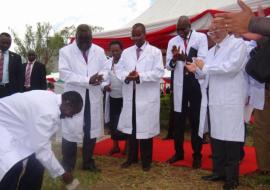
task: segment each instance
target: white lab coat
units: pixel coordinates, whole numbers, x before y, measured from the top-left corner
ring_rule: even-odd
[[[114,67],[113,71],[112,69],[113,59],[111,58],[109,59],[108,59],[105,65],[106,65],[106,70],[108,73],[104,79],[106,83],[107,84],[111,84],[111,92],[106,92],[105,103],[105,123],[108,123],[110,120],[110,96],[114,98],[122,98],[122,85],[123,85],[121,80],[117,78],[115,71],[118,65],[119,64],[115,64]]]
[[[164,68],[163,64],[161,51],[147,42],[146,45],[139,58],[137,61],[136,52],[137,47],[135,45],[124,50],[120,59],[119,64],[116,70],[116,74],[119,79],[123,82],[131,71],[132,71],[136,68],[137,72],[139,73],[140,79],[140,83],[136,85],[136,95],[135,93],[136,101],[136,139],[146,139],[151,138],[159,134],[160,130],[160,85],[160,79],[164,74]],[[118,125],[118,129],[124,133],[128,134],[132,134],[132,108],[133,86],[133,82],[128,83],[130,84],[123,83],[123,108],[120,117]]]
[[[173,87],[174,99],[174,111],[177,112],[181,112],[182,110],[182,102],[183,82],[183,71],[185,63],[182,61],[178,61],[175,68],[174,68],[174,78],[173,82],[174,88]],[[202,33],[197,32],[193,30],[191,34],[190,40],[189,40],[186,53],[187,51],[187,55],[188,53],[191,47],[192,47],[198,51],[197,56],[198,59],[204,59],[206,56],[208,49],[208,44],[206,35]],[[170,40],[168,44],[166,59],[166,66],[168,70],[173,70],[170,66],[170,62],[173,56],[171,51],[173,46],[179,47],[180,45],[180,51],[185,50],[184,42],[182,38],[180,36],[176,36]]]
[[[214,56],[215,46],[209,50],[202,71],[205,74],[209,74],[209,107],[210,113],[211,133],[211,137],[220,140],[242,142],[244,141],[244,110],[246,95],[246,89],[244,69],[247,59],[247,47],[242,39],[238,39],[233,36],[227,36],[220,44],[220,48]],[[205,117],[202,113],[199,117]]]
[[[207,91],[209,76],[207,75],[202,75],[201,78],[198,79],[199,81],[200,86],[201,90],[202,97],[201,100],[200,115],[199,128],[198,133],[201,138],[203,138],[203,135],[208,132],[209,132],[208,120],[207,111],[208,102]]]
[[[89,84],[90,77],[97,73],[103,74],[105,66],[107,59],[102,48],[94,44],[90,47],[88,55],[88,64],[86,64],[81,51],[77,46],[75,40],[73,43],[60,49],[59,56],[59,65],[60,79],[65,82],[64,87],[64,91],[68,91],[73,90],[78,92],[83,98],[85,103],[85,99],[86,89],[89,89],[90,104],[91,124],[91,133],[90,131],[91,138],[96,138],[102,136],[104,133],[103,123],[104,125],[103,116],[103,94],[101,85],[95,86]],[[76,117],[64,119],[62,122],[62,133],[63,137],[69,141],[74,142],[82,142],[83,132],[83,121],[84,111],[81,111]]]
[[[0,177],[0,182],[5,174],[18,162],[35,153],[37,158],[50,173],[53,178],[63,174],[64,170],[56,158],[51,148],[51,144],[50,139],[60,126],[60,111],[59,107],[61,103],[61,96],[48,91],[36,90],[24,93],[19,93],[0,99]]]

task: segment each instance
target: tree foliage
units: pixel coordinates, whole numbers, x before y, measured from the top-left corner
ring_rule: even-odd
[[[74,25],[69,26],[65,27],[59,31],[54,31],[52,25],[47,22],[42,23],[37,23],[35,27],[30,25],[26,25],[26,29],[25,31],[24,38],[20,38],[18,34],[13,30],[11,28],[11,32],[14,38],[14,42],[16,46],[15,51],[19,54],[26,60],[27,58],[27,51],[32,50],[36,51],[37,59],[46,65],[47,73],[49,73],[54,70],[56,70],[57,64],[58,59],[59,49],[65,45],[69,42],[69,38],[75,36],[76,28]],[[103,30],[103,28],[99,26],[92,26],[90,25],[94,34],[94,32],[99,32]]]

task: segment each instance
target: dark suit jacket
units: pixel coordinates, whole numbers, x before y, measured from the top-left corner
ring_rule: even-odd
[[[10,95],[15,93],[18,92],[22,92],[23,90],[23,80],[22,63],[21,56],[13,52],[9,51],[9,93]]]
[[[36,61],[33,66],[30,79],[30,90],[46,90],[47,88],[46,74],[46,70],[45,65],[37,61]],[[24,63],[23,66],[23,71],[24,75],[23,79],[23,85],[25,81],[25,74],[27,63]]]

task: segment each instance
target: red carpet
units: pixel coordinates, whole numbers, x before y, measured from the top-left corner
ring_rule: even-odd
[[[153,160],[157,162],[166,162],[174,153],[174,147],[173,140],[168,140],[164,141],[159,138],[154,138],[153,149]],[[252,172],[256,170],[257,168],[256,162],[255,151],[253,147],[246,146],[245,149],[245,157],[240,166],[240,174],[244,174]],[[192,150],[190,141],[186,141],[184,144],[185,155],[185,159],[181,161],[176,162],[173,166],[180,166],[191,167],[192,163]],[[107,139],[97,143],[96,146],[94,154],[99,155],[107,155],[110,150],[112,146],[112,142],[111,139]],[[209,155],[211,155],[211,152],[209,144],[207,144],[203,146],[203,150],[202,152],[203,156],[202,161],[202,169],[209,170],[211,170],[212,166],[212,161],[210,157],[209,159]],[[124,157],[121,153],[113,155],[115,157]],[[124,145],[124,141],[120,143],[121,150],[123,150]]]

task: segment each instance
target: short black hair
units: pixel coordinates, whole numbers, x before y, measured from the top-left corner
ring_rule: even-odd
[[[74,91],[67,91],[62,94],[62,101],[66,103],[70,106],[75,110],[77,111],[81,110],[83,105],[83,101],[82,97],[78,92]]]
[[[111,47],[113,45],[119,45],[120,48],[123,49],[123,46],[121,42],[117,40],[114,40],[109,43],[109,47]]]
[[[11,35],[8,33],[4,32],[0,34],[0,36],[3,36],[11,38]]]
[[[137,23],[132,26],[132,30],[133,30],[138,27],[141,27],[143,29],[144,35],[146,33],[146,29],[144,24],[140,23]]]
[[[76,37],[78,33],[85,32],[89,32],[89,33],[92,37],[92,30],[91,26],[90,26],[86,24],[81,24],[77,27],[76,32]]]

